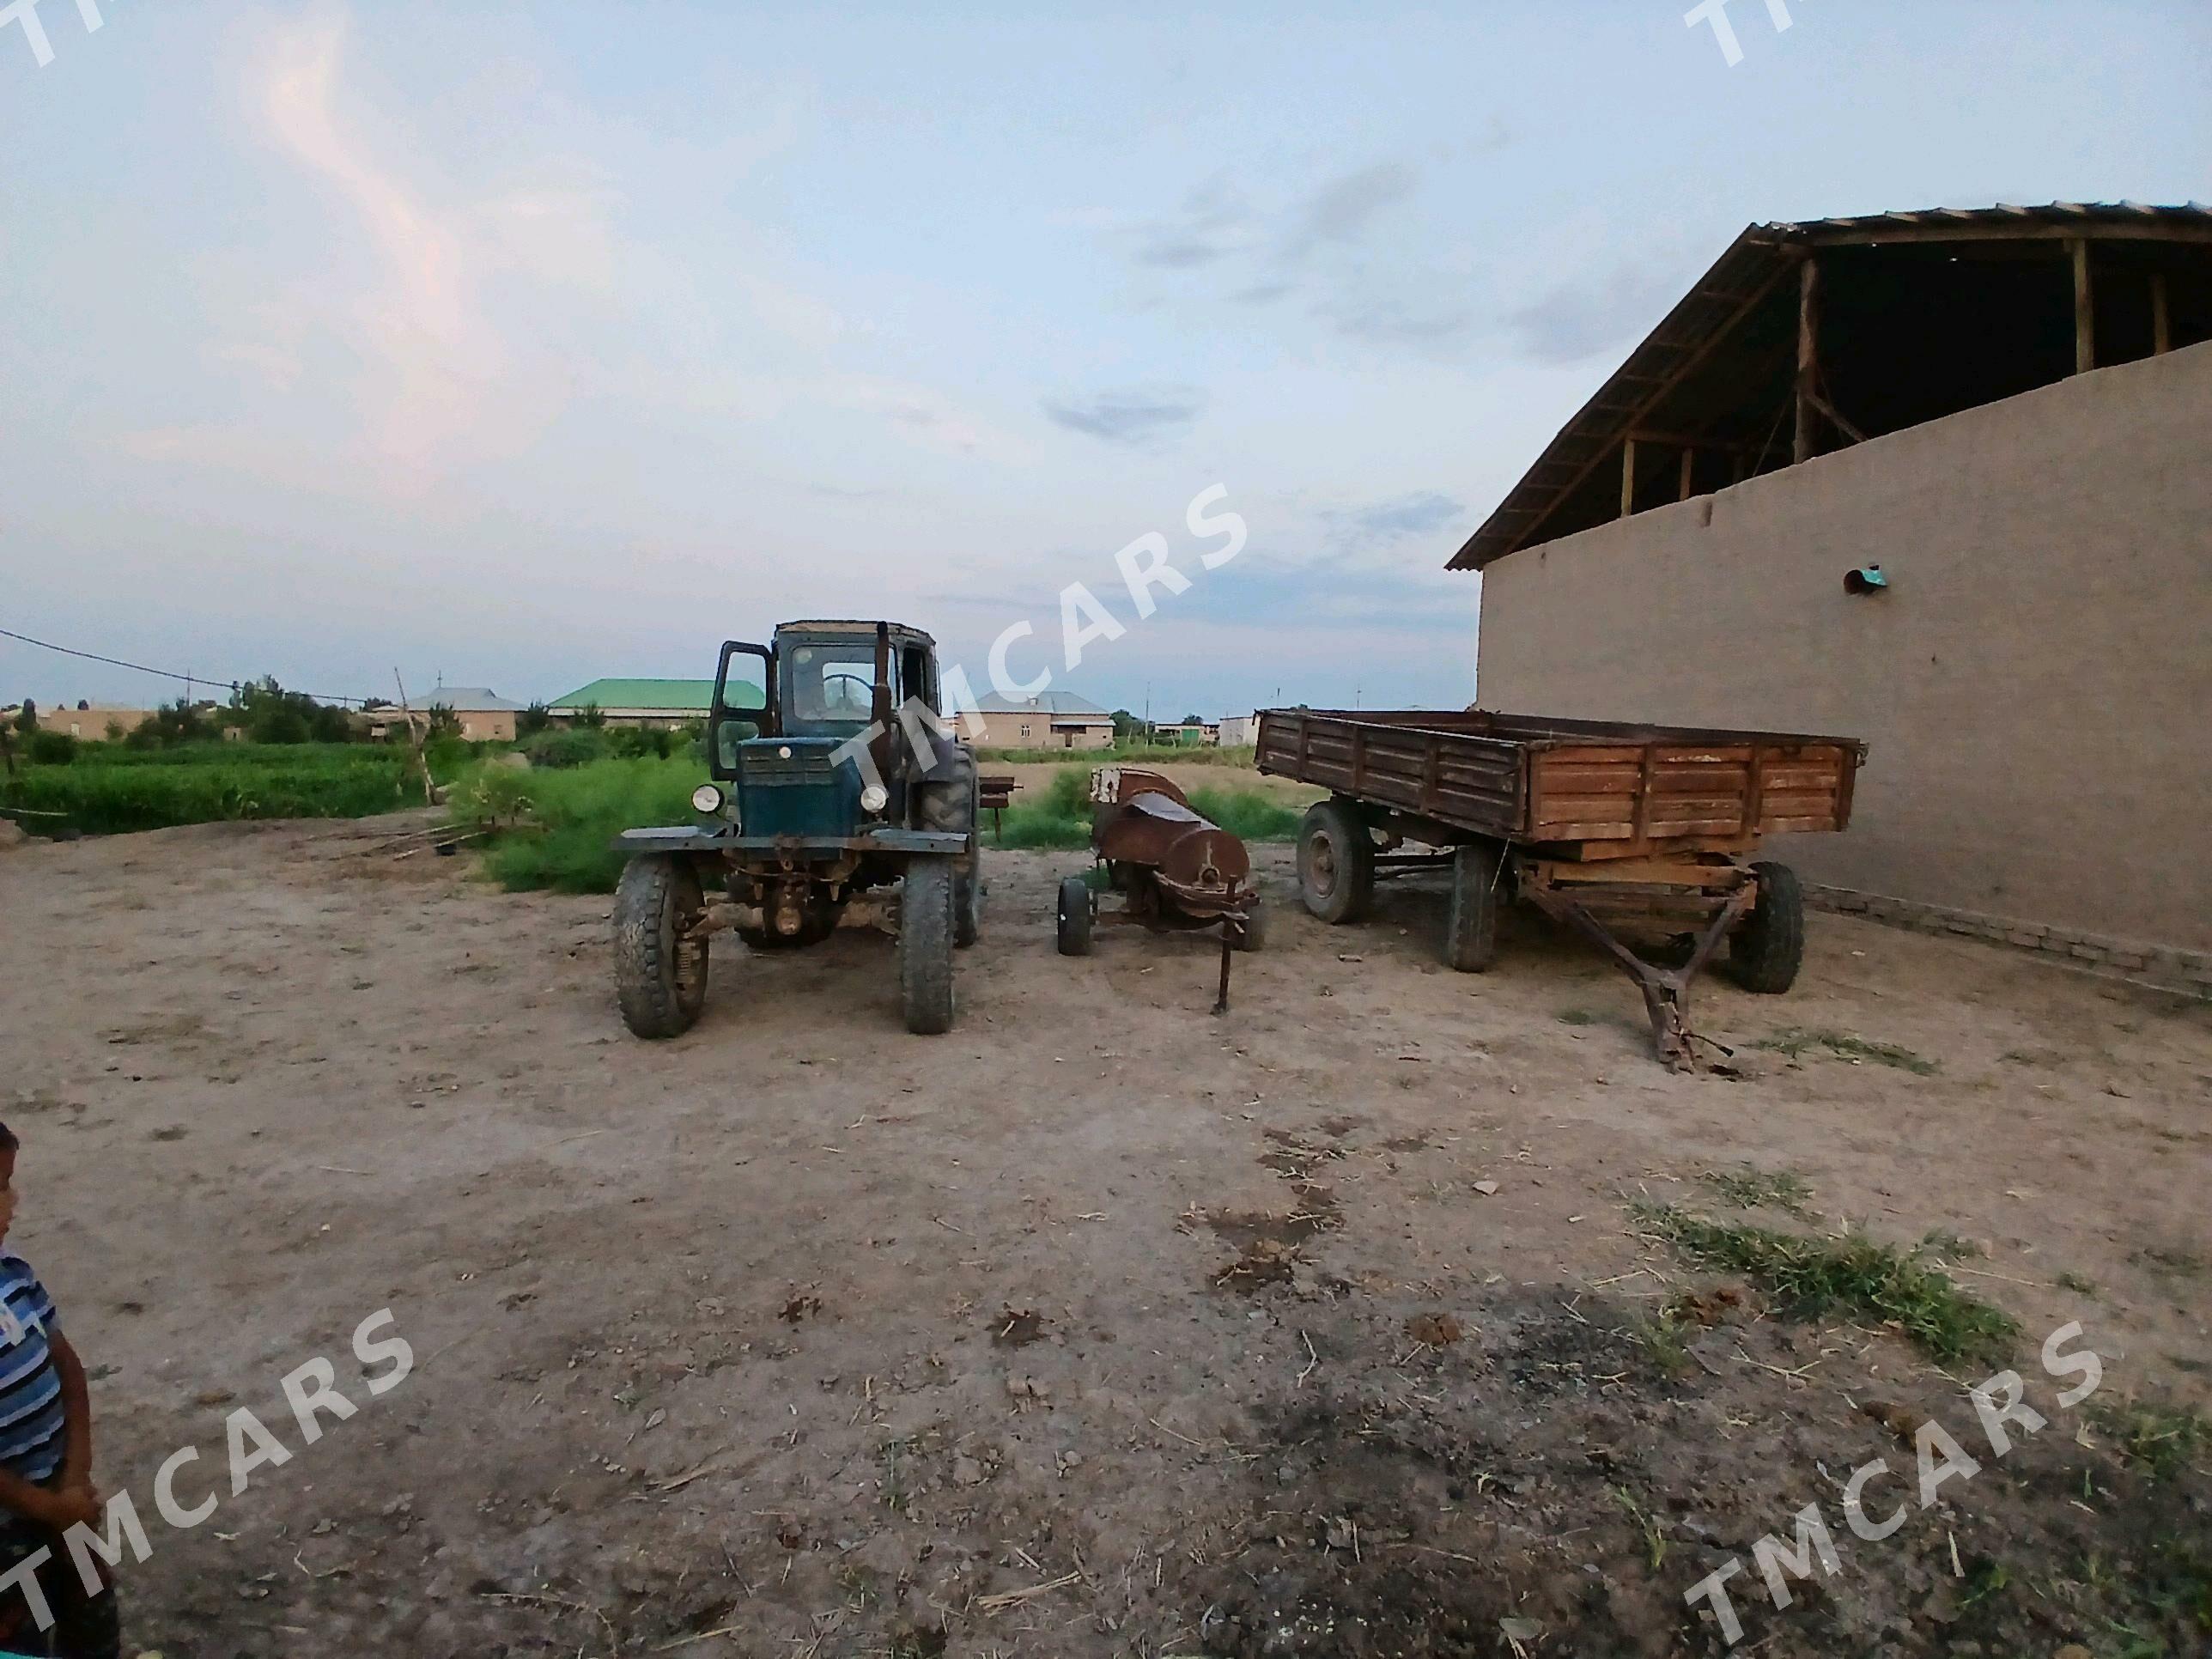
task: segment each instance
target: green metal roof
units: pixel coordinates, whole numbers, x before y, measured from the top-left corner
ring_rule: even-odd
[[[711,704],[714,688],[713,679],[600,678],[556,700],[548,706],[555,712],[567,712],[589,706],[602,709],[647,709],[680,714],[704,716]],[[733,679],[730,687],[734,706],[760,707],[764,700],[760,686]]]

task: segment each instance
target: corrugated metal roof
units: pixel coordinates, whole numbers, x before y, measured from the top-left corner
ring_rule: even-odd
[[[524,705],[500,696],[487,687],[456,687],[439,685],[426,695],[424,702],[432,706],[441,706],[458,713],[520,711]]]
[[[1024,701],[1009,699],[994,692],[981,696],[977,705],[985,714],[1043,714],[1049,717],[1086,720],[1091,721],[1111,719],[1109,711],[1092,702],[1066,691],[1048,690],[1036,699]]]
[[[2165,207],[2124,202],[1935,209],[1749,226],[1549,444],[1524,477],[1448,562],[1449,569],[1479,569],[1526,544],[1550,513],[1704,356],[1796,269],[1805,249],[1902,242],[2039,240],[2062,238],[2212,242],[2212,207],[2196,203]]]
[[[703,716],[711,704],[714,682],[711,679],[601,678],[592,682],[549,705],[552,713],[568,714],[588,706],[604,710],[635,708]]]

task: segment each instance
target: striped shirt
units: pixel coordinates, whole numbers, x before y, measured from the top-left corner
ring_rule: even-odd
[[[27,1262],[13,1253],[0,1253],[0,1467],[22,1479],[38,1483],[52,1477],[61,1466],[65,1450],[65,1417],[58,1370],[52,1358],[47,1334],[59,1326],[52,1299]]]

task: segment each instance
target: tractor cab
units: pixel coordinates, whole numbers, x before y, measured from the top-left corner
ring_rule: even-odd
[[[854,834],[868,823],[908,824],[911,787],[936,758],[910,753],[896,712],[913,698],[936,713],[939,690],[932,636],[903,624],[861,621],[813,621],[781,624],[770,647],[732,641],[723,646],[710,717],[709,775],[728,786],[721,814],[750,835],[834,836]],[[874,727],[866,768],[848,749],[841,763],[837,752]],[[753,683],[747,658],[757,659],[759,684]]]

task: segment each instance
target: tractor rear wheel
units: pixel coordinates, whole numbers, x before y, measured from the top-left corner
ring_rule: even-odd
[[[1757,994],[1778,994],[1790,991],[1800,970],[1803,956],[1805,907],[1802,884],[1793,870],[1780,862],[1762,860],[1750,866],[1758,884],[1753,909],[1729,937],[1729,963],[1733,975],[1744,988]]]
[[[897,953],[902,1007],[907,1030],[920,1035],[941,1035],[952,1026],[955,1011],[953,967],[955,859],[939,854],[912,857],[903,878]]]
[[[1058,889],[1056,919],[1058,951],[1064,956],[1081,956],[1089,954],[1093,911],[1092,892],[1085,878],[1080,875],[1064,878]]]
[[[963,744],[954,744],[945,774],[922,785],[918,813],[923,828],[933,831],[967,834],[972,838],[969,851],[959,860],[955,878],[953,937],[957,947],[971,947],[980,936],[985,892],[981,861],[980,821],[980,782],[973,751]]]
[[[1368,827],[1350,802],[1334,797],[1310,807],[1301,825],[1297,856],[1301,896],[1308,911],[1330,924],[1355,921],[1365,913],[1371,901],[1374,880],[1374,845]]]
[[[624,1023],[636,1036],[652,1039],[674,1037],[690,1029],[703,1007],[708,970],[708,940],[688,935],[704,911],[702,889],[696,872],[688,862],[665,854],[634,858],[624,867],[615,897],[613,927],[617,1001]]]

